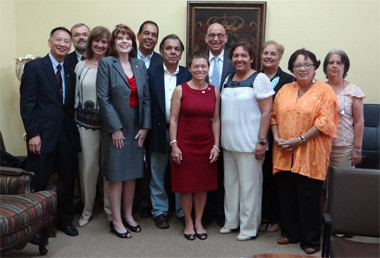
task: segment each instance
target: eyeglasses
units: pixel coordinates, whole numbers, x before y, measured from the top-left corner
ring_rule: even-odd
[[[306,69],[309,69],[314,66],[314,64],[306,63],[304,64],[297,64],[293,66],[294,69],[299,70],[300,70],[302,66]]]
[[[217,34],[211,33],[206,35],[208,36],[208,37],[213,39],[213,38],[217,37],[219,39],[223,38],[225,35],[226,34],[219,33]]]

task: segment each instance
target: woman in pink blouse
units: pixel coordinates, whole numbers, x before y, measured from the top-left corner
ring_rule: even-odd
[[[348,56],[343,50],[336,49],[330,51],[325,57],[323,65],[323,70],[328,80],[325,82],[332,87],[336,94],[338,106],[338,121],[337,138],[334,138],[332,144],[333,144],[330,158],[330,165],[338,167],[349,167],[358,165],[362,159],[361,150],[364,127],[363,106],[363,99],[366,97],[361,89],[348,81],[345,80],[350,66],[350,62]]]

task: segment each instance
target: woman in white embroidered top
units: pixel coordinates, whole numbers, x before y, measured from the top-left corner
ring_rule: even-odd
[[[332,87],[336,94],[338,106],[338,119],[337,138],[333,138],[332,143],[332,149],[330,157],[330,166],[341,167],[350,167],[358,165],[362,159],[361,151],[364,128],[363,101],[365,97],[364,93],[360,88],[346,80],[345,79],[350,66],[350,62],[346,53],[343,50],[335,49],[329,52],[324,59],[323,70],[328,80],[325,82]]]
[[[240,227],[240,233],[236,239],[242,241],[256,238],[260,224],[261,216],[262,182],[262,166],[267,146],[266,139],[270,124],[273,90],[269,80],[265,74],[257,72],[250,67],[254,57],[253,47],[249,42],[239,41],[231,48],[230,57],[237,72],[228,76],[224,83],[221,95],[221,144],[224,150],[224,168],[225,202],[224,206],[226,219],[224,227],[219,232],[223,234],[229,233]]]
[[[101,125],[98,101],[96,95],[96,78],[99,60],[108,55],[110,36],[110,31],[105,27],[99,26],[92,29],[88,38],[85,55],[87,59],[78,63],[75,69],[76,77],[76,121],[80,137],[82,151],[79,155],[79,167],[81,191],[81,197],[84,208],[78,222],[79,226],[84,226],[88,224],[91,217],[96,195],[96,188],[100,167],[100,143]]]

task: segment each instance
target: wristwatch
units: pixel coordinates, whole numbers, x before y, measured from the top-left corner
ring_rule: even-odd
[[[266,141],[260,140],[259,139],[257,143],[263,146],[266,145]]]

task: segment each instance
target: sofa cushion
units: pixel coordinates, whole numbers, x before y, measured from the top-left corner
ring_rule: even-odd
[[[56,214],[57,200],[56,193],[52,191],[41,191],[36,193],[15,195],[2,195],[0,205],[0,223],[1,247],[5,247],[10,243],[24,239],[34,232],[37,233],[40,226],[53,218]]]

